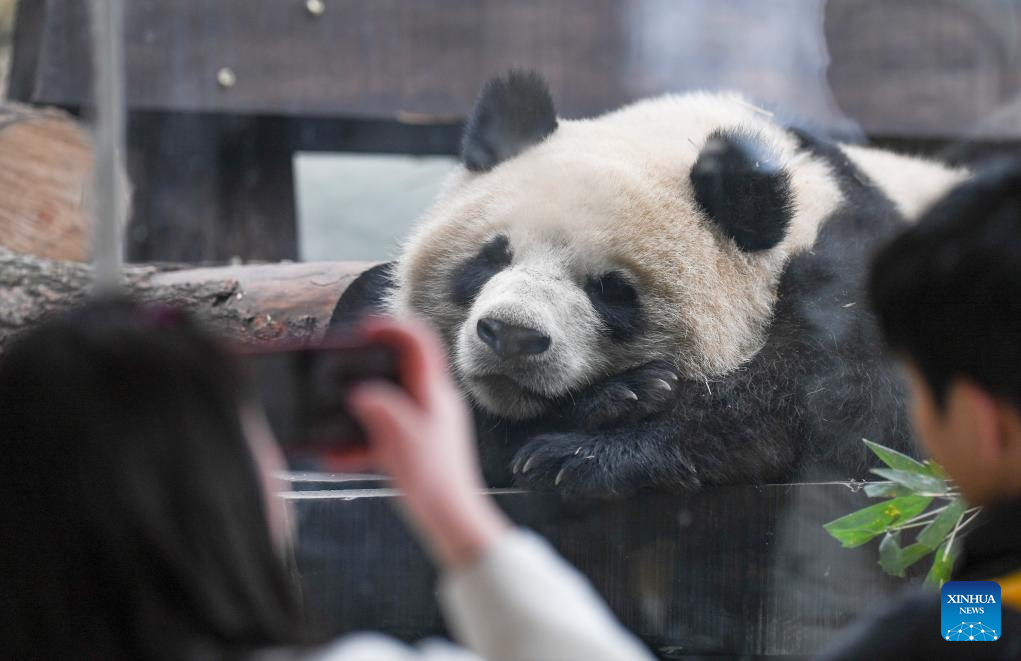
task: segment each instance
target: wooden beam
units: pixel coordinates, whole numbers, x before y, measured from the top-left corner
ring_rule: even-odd
[[[757,0],[514,0],[327,0],[321,14],[309,12],[305,2],[272,0],[135,0],[127,4],[126,35],[128,106],[140,110],[391,119],[414,124],[455,121],[469,111],[484,79],[513,67],[535,67],[549,79],[561,113],[566,117],[589,116],[649,95],[706,88],[735,88],[834,132],[848,128],[847,114],[877,135],[959,137],[1017,94],[1019,53],[1013,39],[1021,20],[1008,3],[907,0],[894,6],[881,0],[802,0],[768,3]],[[36,0],[20,3],[11,92],[18,100],[75,107],[89,104],[91,84],[86,5],[79,0]],[[984,137],[1019,137],[1017,126],[986,129]]]
[[[844,121],[825,90],[825,49],[809,43],[818,33],[822,0],[799,0],[776,11],[773,4],[754,0],[651,2],[634,3],[617,0],[414,0],[328,0],[321,15],[310,14],[304,2],[272,0],[138,0],[127,3],[126,34],[128,104],[130,109],[305,116],[341,116],[397,119],[411,123],[447,122],[466,115],[485,79],[514,67],[538,68],[549,80],[562,115],[570,117],[589,116],[648,95],[702,88],[738,87],[767,103],[797,100],[799,113],[832,127]],[[17,75],[32,82],[18,88],[24,100],[70,106],[83,106],[91,98],[85,4],[77,0],[46,0],[47,12],[36,40],[42,43],[34,73]],[[790,52],[783,44],[807,44]]]

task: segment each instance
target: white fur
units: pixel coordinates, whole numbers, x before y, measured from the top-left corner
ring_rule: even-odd
[[[841,145],[842,149],[852,161],[874,181],[907,219],[914,220],[934,201],[951,187],[967,178],[969,172],[964,169],[955,169],[934,161],[855,145]]]

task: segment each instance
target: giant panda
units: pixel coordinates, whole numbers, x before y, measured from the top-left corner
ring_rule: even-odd
[[[395,262],[365,273],[339,301],[332,323],[339,325],[374,304],[396,315],[414,314],[426,318],[444,338],[456,376],[476,411],[481,453],[489,483],[555,491],[574,496],[621,497],[646,489],[675,492],[722,484],[868,477],[864,437],[911,452],[901,379],[883,352],[862,289],[870,253],[944,190],[968,175],[964,170],[861,146],[838,144],[789,127],[736,93],[700,93],[649,98],[592,119],[559,119],[546,83],[533,72],[514,72],[487,82],[465,127],[460,167],[409,236]]]

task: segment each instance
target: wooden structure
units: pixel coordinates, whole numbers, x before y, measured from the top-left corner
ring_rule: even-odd
[[[595,114],[647,95],[709,87],[741,89],[761,103],[795,111],[796,116],[835,134],[853,132],[856,121],[874,136],[932,146],[966,135],[999,142],[1021,136],[1017,121],[982,122],[1009,103],[1018,92],[1018,0],[906,0],[893,4],[879,0],[640,0],[344,0],[174,0],[142,0],[126,3],[127,90],[129,109],[129,171],[136,188],[127,255],[136,260],[208,261],[297,257],[291,156],[297,149],[451,155],[458,150],[459,125],[484,79],[513,67],[532,67],[548,77],[561,115],[575,117]],[[10,93],[18,100],[79,110],[89,104],[91,78],[86,7],[80,0],[36,0],[20,3]]]

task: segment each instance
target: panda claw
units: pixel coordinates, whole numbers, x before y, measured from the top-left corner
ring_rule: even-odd
[[[566,467],[562,467],[555,477],[554,486],[559,486],[561,482],[565,475]]]
[[[536,457],[533,455],[527,460],[521,470],[521,474],[524,474],[528,472],[532,466]]]
[[[669,392],[673,389],[671,385],[665,380],[660,378],[653,379],[653,384],[657,387],[665,390]]]
[[[638,401],[639,397],[635,392],[629,389],[625,388],[624,391],[624,398],[628,400]]]

